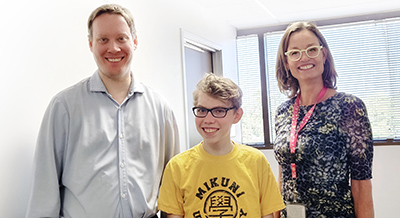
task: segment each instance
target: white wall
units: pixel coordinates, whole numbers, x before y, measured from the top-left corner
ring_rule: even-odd
[[[86,22],[90,12],[100,5],[111,1],[51,0],[22,0],[2,2],[0,17],[0,39],[2,43],[0,55],[0,93],[2,94],[0,112],[0,185],[0,218],[21,218],[25,215],[31,180],[31,171],[36,139],[43,114],[51,98],[61,90],[93,74],[97,68],[88,47]],[[183,81],[180,28],[220,45],[223,49],[224,69],[234,75],[236,71],[235,56],[235,42],[236,30],[230,26],[213,19],[212,15],[205,15],[198,6],[186,0],[150,0],[144,1],[136,0],[122,1],[116,2],[130,9],[134,16],[137,27],[139,44],[134,58],[133,69],[136,78],[153,87],[169,101],[175,112],[181,134],[181,143],[184,148],[185,139]]]
[[[20,0],[3,3],[0,15],[0,40],[2,44],[0,55],[0,93],[2,94],[0,112],[0,199],[0,218],[17,218],[24,217],[28,199],[32,163],[36,138],[43,114],[51,98],[59,91],[93,74],[96,66],[88,47],[87,39],[86,20],[92,10],[102,4],[111,1],[51,0]],[[180,28],[220,45],[223,49],[224,74],[236,80],[235,47],[235,29],[214,19],[213,14],[207,14],[191,1],[185,0],[152,0],[142,1],[138,0],[124,1],[114,1],[128,7],[134,15],[138,31],[139,45],[134,58],[133,70],[136,77],[164,95],[171,104],[176,114],[181,135],[181,143],[184,148],[185,134],[182,60],[181,53]],[[400,147],[376,147],[375,152],[373,181],[376,217],[396,217],[394,210],[399,203],[400,189],[399,159]],[[276,175],[278,168],[271,150],[264,150]]]

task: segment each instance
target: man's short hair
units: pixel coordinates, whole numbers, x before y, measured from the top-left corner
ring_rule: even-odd
[[[103,14],[112,14],[121,15],[125,20],[131,31],[133,39],[136,35],[136,31],[134,22],[133,17],[129,10],[119,5],[115,4],[105,4],[95,9],[90,15],[88,19],[88,35],[91,40],[93,36],[93,28],[92,26],[95,19],[99,16]]]

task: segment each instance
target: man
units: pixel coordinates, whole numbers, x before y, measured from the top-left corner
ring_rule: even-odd
[[[98,68],[94,75],[59,93],[52,100],[45,114],[38,138],[34,164],[33,187],[26,217],[107,218],[156,217],[158,190],[164,166],[178,151],[178,135],[176,122],[172,111],[163,99],[151,89],[135,80],[130,70],[132,55],[137,45],[137,39],[133,18],[128,10],[118,5],[111,4],[99,7],[90,15],[88,23],[90,49],[94,55]]]

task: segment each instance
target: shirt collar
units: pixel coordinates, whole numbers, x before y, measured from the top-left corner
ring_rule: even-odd
[[[107,92],[106,88],[100,77],[98,69],[90,78],[90,91],[95,92]],[[135,93],[144,93],[144,89],[145,91],[143,84],[136,80],[132,74],[132,81],[131,85],[129,89],[129,94],[127,95],[131,96]]]

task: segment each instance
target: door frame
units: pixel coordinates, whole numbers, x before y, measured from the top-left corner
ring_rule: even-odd
[[[186,142],[185,149],[190,149],[189,130],[189,120],[188,116],[192,116],[192,114],[189,114],[187,108],[188,100],[188,96],[192,96],[192,93],[187,93],[187,86],[186,82],[187,76],[185,58],[185,46],[194,49],[200,49],[208,51],[212,53],[212,67],[213,73],[219,76],[223,76],[223,71],[222,50],[222,46],[219,45],[201,37],[182,29],[180,29],[181,33],[181,45],[182,61],[183,83],[184,102],[185,122],[185,140]]]

